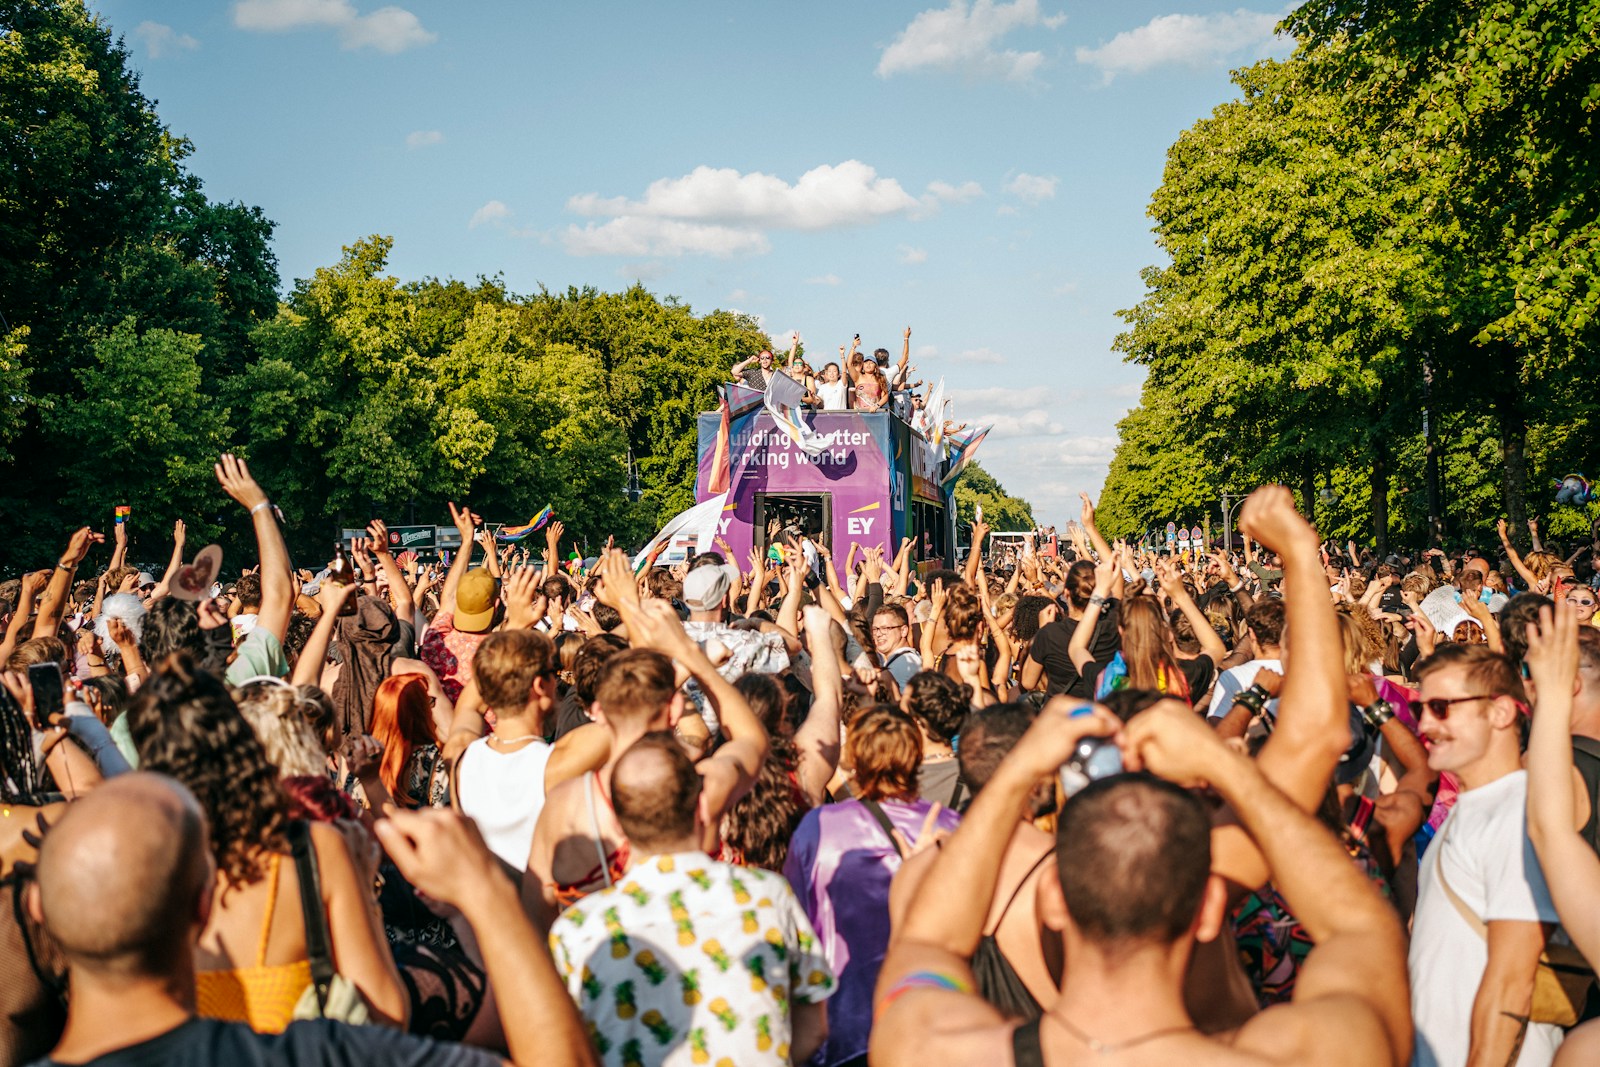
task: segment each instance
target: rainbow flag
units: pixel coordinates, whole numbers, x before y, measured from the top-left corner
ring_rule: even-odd
[[[543,528],[553,515],[553,507],[547,504],[544,508],[533,517],[527,524],[520,526],[503,526],[496,536],[498,541],[509,543],[517,542],[529,535]]]
[[[967,430],[961,433],[951,435],[950,439],[958,451],[950,458],[942,480],[942,487],[950,488],[966,465],[970,462],[984,439],[991,430],[992,426]]]
[[[727,492],[731,484],[731,407],[728,395],[725,388],[718,386],[718,396],[720,420],[714,447],[710,473],[707,484],[707,492],[714,494]]]

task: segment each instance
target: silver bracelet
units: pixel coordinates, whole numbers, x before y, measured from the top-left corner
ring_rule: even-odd
[[[256,513],[262,510],[272,508],[270,501],[264,501],[252,507],[249,512],[252,516]]]
[[[1104,596],[1096,594],[1091,596],[1088,601],[1088,606],[1102,606],[1106,603],[1108,598]]]

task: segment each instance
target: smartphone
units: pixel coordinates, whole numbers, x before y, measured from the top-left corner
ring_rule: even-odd
[[[1063,796],[1069,797],[1080,791],[1092,782],[1120,773],[1124,770],[1121,750],[1111,739],[1103,737],[1086,737],[1079,742],[1072,755],[1058,770]]]
[[[31,664],[28,668],[29,684],[33,695],[35,723],[38,728],[42,728],[50,723],[53,718],[64,710],[64,683],[59,665],[53,662]]]

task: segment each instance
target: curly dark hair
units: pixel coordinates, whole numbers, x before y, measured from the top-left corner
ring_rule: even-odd
[[[905,709],[937,740],[948,743],[957,735],[964,720],[971,710],[972,690],[970,686],[955,681],[937,671],[925,670],[912,676],[907,682],[905,698]]]
[[[781,873],[787,858],[791,838],[811,805],[791,774],[793,764],[786,764],[778,752],[779,738],[773,734],[774,749],[763,762],[751,790],[724,814],[721,830],[723,841],[741,855],[744,864]],[[792,745],[785,738],[782,743],[789,746],[789,758],[793,756]]]
[[[165,774],[183,783],[196,797],[207,815],[213,854],[219,871],[234,885],[252,883],[262,876],[261,853],[265,850],[287,852],[288,801],[279,784],[279,772],[268,759],[262,745],[221,679],[200,669],[194,659],[184,652],[163,659],[139,690],[128,713],[131,736],[139,756],[141,770]]]
[[[1037,634],[1040,628],[1039,618],[1042,611],[1053,603],[1049,597],[1034,595],[1024,595],[1018,599],[1013,616],[1013,628],[1018,641],[1031,641]]]

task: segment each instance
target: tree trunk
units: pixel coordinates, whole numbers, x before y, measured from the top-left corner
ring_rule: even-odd
[[[1376,440],[1373,446],[1370,508],[1373,526],[1375,553],[1380,560],[1387,556],[1387,536],[1389,517],[1387,497],[1390,479],[1389,463],[1390,459],[1386,444],[1381,440]]]
[[[1526,491],[1527,487],[1526,420],[1515,397],[1506,397],[1499,409],[1500,439],[1503,469],[1503,492],[1506,518],[1512,531],[1525,531],[1527,511]]]
[[[1301,492],[1303,504],[1303,514],[1311,525],[1316,526],[1317,499],[1314,473],[1308,465],[1302,472],[1301,483]]]

